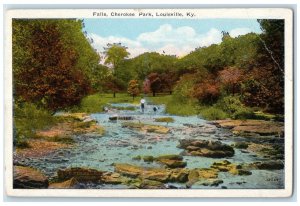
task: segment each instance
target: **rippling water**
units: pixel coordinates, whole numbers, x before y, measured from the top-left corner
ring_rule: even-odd
[[[132,160],[132,157],[139,155],[148,155],[157,156],[167,154],[179,154],[184,150],[177,148],[179,138],[180,139],[192,138],[219,141],[229,145],[237,141],[246,141],[243,137],[234,136],[230,131],[224,129],[218,128],[204,120],[195,116],[184,117],[165,114],[165,110],[164,105],[158,105],[159,109],[156,113],[153,110],[153,105],[147,105],[143,114],[137,105],[135,111],[128,111],[124,110],[120,111],[115,110],[108,113],[96,113],[91,115],[100,125],[104,126],[106,131],[104,136],[90,135],[88,134],[74,137],[78,145],[76,148],[59,150],[46,158],[28,160],[29,165],[39,168],[46,174],[51,177],[55,176],[55,172],[59,169],[70,167],[87,167],[107,171],[114,171],[113,163],[126,163],[143,166],[160,167],[162,166],[156,163],[148,163]],[[198,188],[215,189],[225,185],[227,188],[262,189],[277,189],[284,188],[284,170],[252,170],[252,175],[248,176],[239,176],[221,172],[219,174],[219,178],[225,182],[217,187],[204,186],[195,184],[191,188]],[[187,168],[209,168],[213,162],[226,159],[233,163],[248,163],[262,160],[266,160],[258,157],[253,153],[243,153],[240,149],[235,149],[235,155],[231,158],[210,158],[195,156],[184,156],[184,159],[187,163]],[[134,116],[133,121],[166,126],[170,128],[171,132],[166,134],[145,133],[121,127],[121,120],[115,122],[109,121],[109,116]],[[102,185],[92,184],[85,186],[89,188],[127,188],[123,185]],[[173,123],[162,123],[154,122],[154,118],[171,116],[176,121]],[[113,106],[124,107],[134,105],[126,104],[113,104]],[[176,186],[184,186],[184,184],[172,184]]]

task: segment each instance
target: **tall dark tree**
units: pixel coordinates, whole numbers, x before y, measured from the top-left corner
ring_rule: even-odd
[[[79,103],[82,97],[86,95],[90,89],[90,82],[87,74],[98,61],[98,56],[90,46],[82,31],[82,22],[77,20],[13,20],[13,67],[14,89],[14,98],[17,100],[24,100],[28,102],[32,102],[51,110],[54,111],[68,107]],[[79,49],[84,52],[79,54]],[[72,36],[68,35],[71,31]],[[94,61],[94,65],[90,63]],[[75,43],[78,42],[79,46]]]

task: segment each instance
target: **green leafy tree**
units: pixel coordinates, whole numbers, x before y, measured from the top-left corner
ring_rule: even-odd
[[[115,43],[113,44],[107,44],[107,47],[105,48],[105,52],[104,52],[106,57],[105,62],[105,64],[111,64],[113,67],[113,74],[116,78],[117,76],[117,70],[120,69],[119,65],[123,62],[125,58],[126,58],[131,54],[127,51],[127,47],[121,45],[121,43]],[[113,94],[115,98],[116,95],[116,92],[114,90]]]

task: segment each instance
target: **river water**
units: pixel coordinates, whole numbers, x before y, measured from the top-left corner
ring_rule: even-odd
[[[159,164],[133,160],[132,158],[138,155],[149,155],[156,156],[168,154],[179,154],[184,151],[177,147],[179,144],[178,140],[191,138],[218,141],[230,145],[238,141],[246,141],[250,140],[239,136],[233,135],[230,130],[218,128],[207,121],[196,116],[189,116],[185,117],[166,114],[164,105],[157,105],[159,108],[157,112],[153,112],[153,105],[146,105],[145,112],[141,112],[137,105],[135,111],[123,110],[114,110],[107,113],[95,113],[90,116],[105,128],[106,133],[102,136],[87,134],[74,137],[77,143],[77,147],[70,149],[62,149],[57,151],[46,158],[34,159],[28,160],[30,166],[36,167],[41,170],[50,177],[56,176],[56,170],[71,167],[86,167],[106,171],[114,171],[113,163],[127,163],[135,165],[151,167],[162,167]],[[230,173],[220,172],[218,177],[225,182],[216,187],[206,186],[194,184],[191,188],[196,188],[215,189],[224,186],[230,189],[236,188],[247,189],[277,189],[284,188],[284,170],[252,170],[252,175],[246,176],[231,175]],[[187,163],[187,168],[209,168],[213,162],[226,159],[233,163],[249,163],[257,161],[267,160],[251,152],[246,153],[239,149],[235,149],[235,155],[230,158],[211,158],[195,156],[184,156],[184,159]],[[166,134],[147,133],[121,127],[123,121],[119,120],[114,122],[109,121],[109,117],[114,115],[123,116],[131,116],[135,119],[129,121],[161,125],[166,126],[170,128],[170,132]],[[105,185],[89,184],[82,187],[85,188],[128,188],[124,185]],[[160,117],[171,117],[175,120],[174,123],[163,123],[155,122],[154,119]],[[123,107],[135,105],[125,104],[112,104],[112,106]],[[184,184],[171,183],[172,185],[181,188],[186,186]]]

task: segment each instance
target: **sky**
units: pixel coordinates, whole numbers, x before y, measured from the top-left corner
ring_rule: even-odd
[[[130,55],[130,59],[145,52],[150,52],[154,51],[170,55],[174,55],[181,57],[186,55],[198,47],[208,46],[212,44],[217,44],[221,43],[222,36],[221,31],[228,31],[231,37],[235,37],[252,32],[261,33],[260,27],[256,19],[181,19],[144,19],[141,18],[137,19],[84,19],[85,25],[84,29],[93,40],[92,46],[100,52],[103,52],[103,47],[106,47],[107,43],[120,43],[128,48]]]

